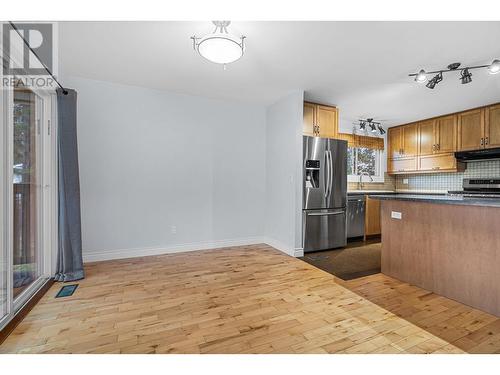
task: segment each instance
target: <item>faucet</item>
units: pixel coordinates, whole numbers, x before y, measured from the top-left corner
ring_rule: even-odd
[[[367,176],[369,177],[371,182],[373,182],[373,178],[368,172],[364,172],[364,171],[357,174],[359,175],[358,190],[362,190],[363,189],[363,185],[362,178],[363,176]]]

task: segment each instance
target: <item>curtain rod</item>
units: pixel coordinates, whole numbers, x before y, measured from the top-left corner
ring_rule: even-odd
[[[17,33],[20,36],[24,43],[34,55],[38,60],[46,71],[54,80],[60,88],[61,88],[64,95],[68,95],[68,91],[63,87],[52,73],[44,63],[39,57],[36,52],[32,49],[28,42],[21,34],[13,22],[9,21],[9,23],[11,26]]]

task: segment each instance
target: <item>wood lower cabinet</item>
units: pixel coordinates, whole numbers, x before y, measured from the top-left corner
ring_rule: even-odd
[[[454,153],[448,153],[450,154],[428,155],[419,157],[418,170],[421,171],[433,171],[437,172],[444,171],[462,171],[465,169],[465,165],[462,163],[457,163]]]
[[[366,198],[365,211],[365,236],[370,236],[377,235],[381,234],[380,213],[380,200],[373,199],[367,196]]]
[[[393,174],[400,174],[417,171],[417,160],[416,156],[411,158],[389,159],[387,169],[388,169],[388,173]]]
[[[498,104],[493,106],[487,107],[485,111],[485,131],[486,135],[485,142],[485,147],[488,148],[500,147],[500,104]]]
[[[484,126],[484,109],[477,109],[458,114],[458,151],[473,150],[484,148],[485,129]]]
[[[338,133],[338,108],[327,106],[306,102],[304,102],[303,117],[303,133],[304,135],[328,138],[336,138]]]

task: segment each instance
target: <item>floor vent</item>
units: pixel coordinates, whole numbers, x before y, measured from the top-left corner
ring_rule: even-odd
[[[67,297],[73,295],[78,286],[78,284],[74,284],[72,285],[67,285],[62,287],[55,297],[56,298]]]

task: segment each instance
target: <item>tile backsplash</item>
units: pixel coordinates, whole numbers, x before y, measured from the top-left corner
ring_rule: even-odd
[[[396,190],[433,190],[437,191],[462,190],[462,179],[468,178],[500,177],[500,160],[487,160],[489,161],[471,162],[467,164],[467,169],[463,172],[426,174],[416,175],[398,175],[395,179],[395,184]],[[408,184],[403,183],[404,178],[408,180]]]

